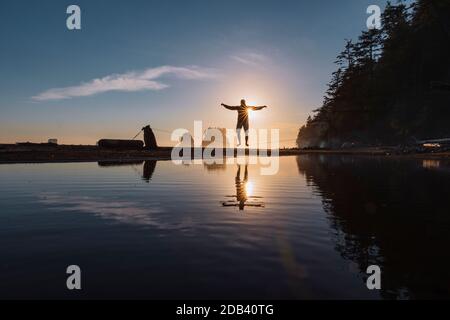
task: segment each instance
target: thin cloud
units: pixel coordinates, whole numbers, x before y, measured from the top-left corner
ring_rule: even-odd
[[[231,56],[232,59],[240,63],[251,66],[258,66],[264,64],[268,61],[268,59],[265,55],[257,53],[253,53],[251,52],[249,53],[245,53]]]
[[[59,100],[80,97],[84,97],[112,91],[121,92],[133,92],[147,90],[162,90],[171,86],[158,80],[165,75],[171,75],[178,79],[193,80],[211,79],[217,77],[217,73],[215,70],[202,68],[194,66],[190,67],[161,66],[161,67],[152,68],[139,72],[130,72],[122,74],[116,74],[110,75],[100,78],[94,79],[76,86],[49,89],[37,95],[32,97],[32,100],[37,101]]]

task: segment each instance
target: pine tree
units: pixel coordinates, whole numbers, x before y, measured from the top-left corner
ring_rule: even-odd
[[[328,124],[327,139],[340,141],[357,140],[369,143],[380,142],[387,144],[399,143],[412,136],[427,138],[432,137],[450,137],[450,92],[435,90],[431,84],[436,82],[450,83],[450,1],[417,0],[413,5],[407,6],[401,1],[395,5],[388,3],[382,15],[382,29],[363,31],[356,42],[346,40],[344,49],[337,57],[336,63],[339,68],[332,75],[321,107],[315,110],[315,116],[307,123],[324,122]],[[310,139],[319,133],[315,131],[317,126],[306,125],[301,128],[298,141],[300,146],[303,137]]]

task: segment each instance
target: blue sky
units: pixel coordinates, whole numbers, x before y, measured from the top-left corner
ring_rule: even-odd
[[[236,115],[220,107],[220,103],[235,104],[242,98],[269,108],[254,115],[251,125],[255,128],[280,128],[282,145],[293,145],[297,130],[312,110],[320,106],[325,88],[335,67],[332,62],[343,47],[345,38],[356,38],[365,27],[367,17],[366,8],[373,3],[384,7],[385,1],[369,0],[317,1],[160,1],[48,0],[42,1],[2,0],[0,6],[0,143],[23,141],[45,141],[49,138],[58,138],[61,143],[77,144],[86,143],[93,144],[100,138],[131,138],[145,123],[168,131],[177,128],[192,129],[194,120],[203,120],[205,126],[234,128]],[[66,8],[73,3],[79,5],[82,12],[82,31],[69,31],[66,27]],[[171,145],[168,134],[157,132],[159,144]]]

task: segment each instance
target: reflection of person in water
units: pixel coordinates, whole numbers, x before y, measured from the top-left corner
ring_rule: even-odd
[[[261,110],[265,108],[267,108],[267,106],[248,106],[246,105],[246,101],[242,98],[240,106],[229,106],[225,104],[220,104],[224,107],[229,110],[233,110],[238,112],[237,127],[236,125],[238,139],[239,143],[238,146],[241,145],[241,129],[244,128],[245,134],[245,138],[246,146],[249,146],[248,141],[249,119],[248,113],[250,110],[255,111]]]
[[[232,200],[227,201],[222,203],[223,206],[228,207],[239,207],[239,210],[244,210],[245,207],[264,207],[264,203],[254,202],[248,202],[249,199],[260,199],[261,197],[252,196],[248,194],[247,190],[248,184],[248,165],[245,165],[245,168],[243,180],[241,180],[241,167],[239,164],[235,179],[236,195],[226,197],[231,198],[236,198],[236,201]]]
[[[242,181],[240,178],[241,173],[240,175],[241,166],[238,166],[238,170],[235,178],[236,192],[236,197],[238,203],[239,201],[239,209],[242,210],[244,209],[245,203],[248,200],[246,186],[247,188],[248,178],[248,167],[246,164],[245,169],[244,178]]]
[[[157,161],[155,160],[146,160],[143,167],[143,172],[142,179],[148,183],[152,179],[153,173],[154,173]]]

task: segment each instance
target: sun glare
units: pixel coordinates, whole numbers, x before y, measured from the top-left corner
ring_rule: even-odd
[[[248,117],[249,119],[253,119],[255,114],[251,109],[248,109],[247,111]]]
[[[258,106],[258,102],[257,101],[252,99],[253,100],[246,100],[246,105],[249,106]]]
[[[253,192],[253,183],[250,181],[249,181],[245,184],[245,188],[247,196],[248,197],[252,196]]]
[[[255,118],[256,113],[250,109],[247,110],[249,111],[247,111],[249,119],[251,120]],[[247,106],[258,106],[258,102],[257,104],[256,100],[247,100],[246,103]]]

